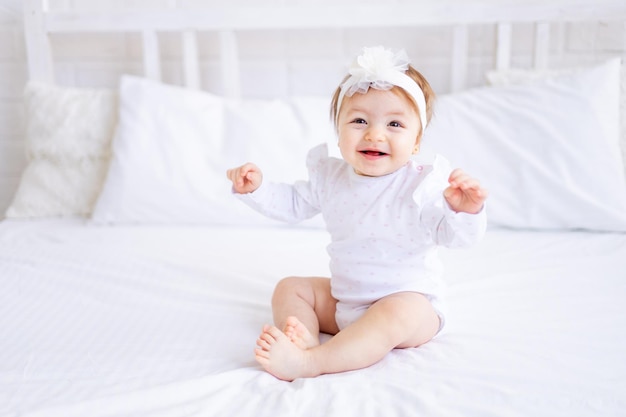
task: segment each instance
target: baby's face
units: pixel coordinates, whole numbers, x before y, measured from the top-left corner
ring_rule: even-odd
[[[420,128],[419,117],[408,99],[392,90],[378,90],[370,88],[366,94],[357,93],[344,99],[338,120],[339,147],[344,160],[352,166],[357,174],[368,176],[380,176],[390,174],[405,165],[416,151],[419,143],[418,133]]]

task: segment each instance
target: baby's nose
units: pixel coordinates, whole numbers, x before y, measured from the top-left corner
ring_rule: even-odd
[[[378,126],[371,126],[367,131],[366,136],[366,140],[375,141],[384,141],[386,137],[384,129]]]

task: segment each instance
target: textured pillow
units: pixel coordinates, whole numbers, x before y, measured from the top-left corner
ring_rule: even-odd
[[[27,128],[26,139],[27,164],[12,203],[5,214],[9,218],[86,216],[91,213],[104,179],[110,154],[110,144],[117,118],[117,93],[108,90],[67,88],[32,82],[26,86],[25,95]]]
[[[441,97],[436,107],[434,120],[426,131],[422,147],[425,153],[440,152],[452,162],[480,179],[490,191],[488,211],[490,224],[518,228],[543,229],[582,229],[612,231],[626,231],[626,186],[619,146],[619,60],[611,60],[605,64],[572,74],[559,76],[529,84],[481,88]]]
[[[119,124],[113,143],[113,154],[106,181],[92,216],[93,222],[110,224],[123,223],[214,224],[227,225],[268,225],[277,223],[251,210],[232,195],[230,182],[226,178],[226,169],[251,160],[263,168],[266,180],[292,181],[306,175],[305,166],[306,151],[310,146],[291,106],[285,101],[247,100],[240,101],[226,100],[208,93],[160,83],[137,77],[125,76],[121,79]]]

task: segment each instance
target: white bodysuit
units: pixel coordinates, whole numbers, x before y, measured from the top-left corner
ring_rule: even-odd
[[[379,177],[359,176],[345,161],[328,156],[326,145],[320,145],[310,151],[307,160],[309,182],[299,181],[292,185],[272,183],[264,183],[253,193],[238,195],[248,205],[269,217],[288,222],[297,222],[311,217],[321,212],[331,237],[327,250],[330,257],[331,285],[332,295],[338,300],[336,319],[340,330],[357,319],[374,301],[393,293],[411,291],[426,294],[444,323],[442,266],[437,253],[437,246],[462,247],[471,245],[481,238],[486,228],[485,209],[477,214],[457,213],[450,209],[443,196],[443,191],[448,185],[447,179],[451,171],[446,161],[437,156],[433,165],[421,166],[412,161],[393,173]]]

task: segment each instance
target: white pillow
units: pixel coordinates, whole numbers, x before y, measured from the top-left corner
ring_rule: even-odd
[[[303,126],[294,113],[293,108],[284,100],[225,100],[225,113],[227,130],[224,135],[226,150],[224,157],[230,161],[232,166],[241,164],[250,161],[255,163],[263,170],[264,180],[290,182],[307,177],[305,162],[308,143]]]
[[[306,97],[294,97],[289,100],[294,109],[296,116],[302,125],[310,147],[320,143],[326,142],[328,146],[329,155],[338,158],[342,158],[338,145],[338,138],[330,113],[331,97]]]
[[[226,169],[250,160],[261,165],[267,180],[290,181],[303,177],[307,149],[309,145],[291,108],[286,102],[254,100],[240,101],[226,100],[210,94],[125,75],[121,80],[119,125],[113,144],[113,156],[105,184],[92,216],[93,221],[100,223],[165,223],[180,224],[191,223],[245,225],[265,225],[278,223],[253,211],[233,196],[225,173]]]
[[[26,122],[26,149],[28,162],[13,200],[5,215],[10,218],[86,216],[90,214],[103,183],[110,154],[110,145],[117,117],[117,93],[108,90],[59,87],[30,81],[25,88]]]
[[[594,68],[526,85],[481,88],[441,97],[436,106],[434,119],[426,131],[422,148],[427,153],[440,152],[456,165],[480,179],[489,190],[488,213],[490,224],[518,228],[543,229],[582,229],[612,231],[626,231],[626,187],[619,147],[619,60],[615,59]]]
[[[516,84],[527,84],[555,77],[574,74],[581,71],[585,71],[585,68],[540,69],[517,69],[513,68],[504,70],[494,70],[487,72],[486,77],[490,85],[497,86],[502,86]],[[620,68],[620,104],[619,108],[620,128],[620,145],[623,162],[626,162],[626,67],[622,61]]]

